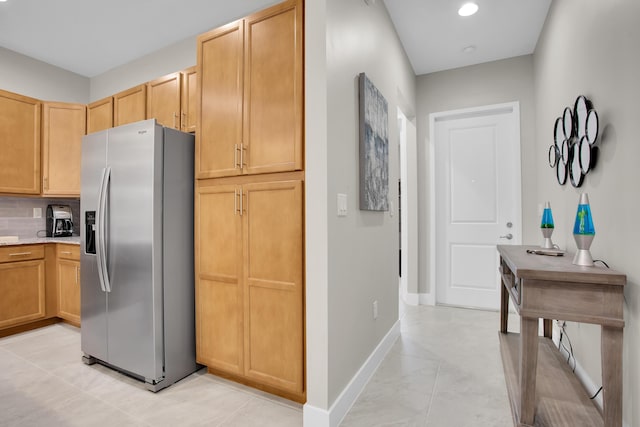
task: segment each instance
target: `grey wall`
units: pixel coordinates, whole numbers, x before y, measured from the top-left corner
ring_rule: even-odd
[[[30,197],[0,197],[0,235],[7,236],[17,236],[21,239],[28,238],[45,237],[46,223],[46,209],[48,204],[58,204],[69,205],[72,211],[74,227],[74,235],[79,235],[79,228],[80,220],[79,215],[80,209],[79,207],[80,203],[79,199],[46,199]],[[33,208],[41,208],[41,218],[33,218]]]
[[[79,103],[87,103],[89,99],[89,79],[79,75],[1,47],[0,48],[0,89],[47,101],[53,101]]]
[[[640,59],[637,44],[640,39],[640,2],[633,0],[600,1],[564,0],[553,2],[534,56],[534,73],[536,100],[536,163],[539,199],[549,199],[552,205],[555,223],[554,239],[560,246],[575,250],[572,230],[580,191],[589,193],[596,234],[591,250],[595,259],[604,259],[613,268],[627,274],[623,363],[624,367],[624,420],[627,426],[640,426],[640,278],[638,213],[640,209],[640,180],[638,132],[638,100],[640,96]],[[596,169],[587,175],[585,183],[579,190],[568,184],[560,188],[546,162],[547,151],[552,141],[553,122],[581,93],[591,99],[599,115],[602,133],[600,157]],[[570,324],[568,331],[576,357],[596,384],[600,386],[600,328],[587,325]]]
[[[398,135],[396,112],[399,105],[405,102],[408,116],[415,111],[415,76],[397,36],[386,9],[381,1],[369,6],[361,0],[329,0],[327,4],[326,54],[327,60],[327,201],[326,205],[328,221],[328,342],[329,402],[333,402],[398,319],[398,205],[397,182],[399,174]],[[364,71],[388,102],[389,129],[389,200],[395,204],[391,212],[371,212],[358,210],[359,190],[359,178],[358,75]],[[348,194],[348,217],[336,217],[336,197],[337,193]],[[372,319],[372,302],[378,300],[379,316],[377,320]]]
[[[190,37],[181,41],[106,72],[90,79],[90,102],[95,101],[165,75],[196,65],[196,37]]]
[[[536,180],[536,147],[535,140],[533,60],[531,55],[519,57],[418,76],[417,81],[418,192],[419,204],[419,293],[430,292],[428,264],[429,260],[429,244],[431,237],[429,233],[429,181],[430,177],[429,162],[429,114],[437,112],[516,101],[520,102],[522,192],[523,232],[523,243],[536,243],[539,239],[539,223],[537,216]]]

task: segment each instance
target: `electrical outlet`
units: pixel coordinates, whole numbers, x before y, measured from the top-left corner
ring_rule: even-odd
[[[42,216],[42,208],[33,208],[33,218],[41,218]]]
[[[378,302],[376,299],[373,303],[373,318],[374,320],[377,319],[378,315]]]

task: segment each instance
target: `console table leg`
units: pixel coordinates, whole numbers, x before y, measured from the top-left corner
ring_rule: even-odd
[[[623,332],[622,328],[618,328],[602,326],[601,341],[601,350],[603,391],[603,401],[604,423],[604,427],[620,427],[622,424],[622,362],[623,340]]]
[[[544,337],[548,338],[552,338],[552,319],[543,319],[543,332]]]
[[[538,348],[538,318],[532,318],[522,317],[521,320],[520,370],[520,418],[519,422],[522,424],[533,425],[535,412],[535,397],[536,379]]]
[[[500,315],[500,333],[507,333],[508,325],[508,320],[509,294],[507,288],[504,283],[503,284],[501,280],[500,287],[501,285],[501,292]]]

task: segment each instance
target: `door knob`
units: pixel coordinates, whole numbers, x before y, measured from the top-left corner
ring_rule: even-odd
[[[508,233],[508,234],[504,236],[500,236],[500,238],[505,238],[503,239],[511,240],[513,237],[512,233]]]

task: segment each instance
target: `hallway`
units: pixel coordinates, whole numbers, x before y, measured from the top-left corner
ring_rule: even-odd
[[[393,426],[462,427],[470,426],[508,427],[513,426],[500,356],[498,334],[499,314],[495,312],[472,310],[438,306],[405,306],[401,326],[401,335],[343,421],[340,427]],[[510,316],[510,325],[517,325],[517,316]]]

